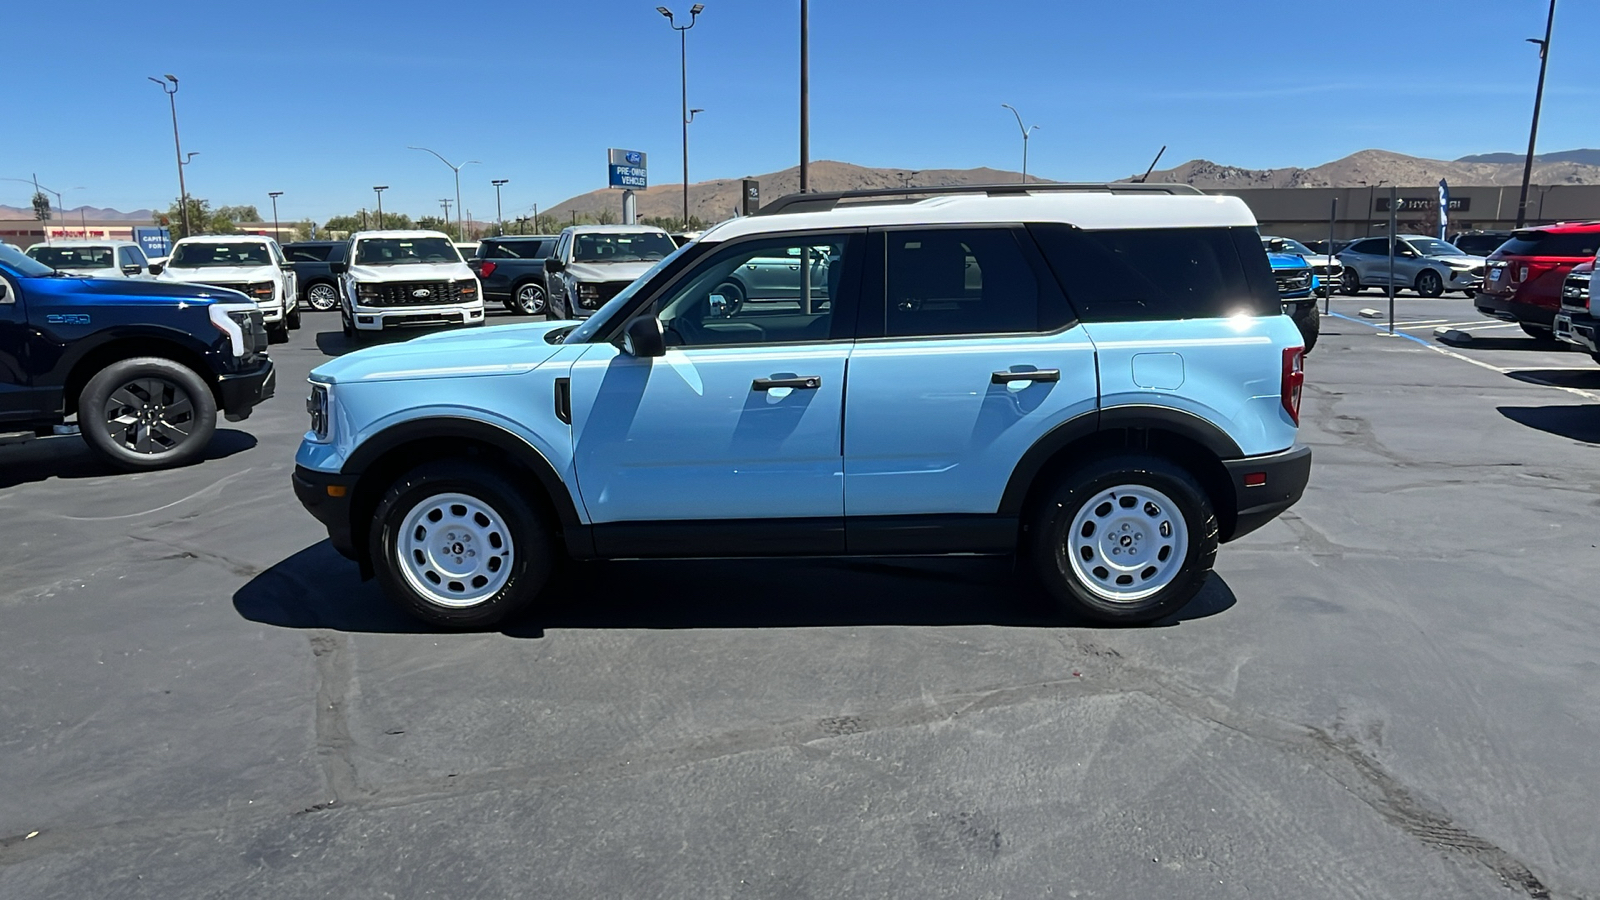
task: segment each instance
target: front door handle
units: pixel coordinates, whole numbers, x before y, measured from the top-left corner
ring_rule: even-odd
[[[1060,369],[1039,369],[1027,371],[997,371],[992,373],[991,384],[1006,384],[1018,381],[1047,382],[1052,383],[1060,381]]]
[[[780,388],[807,390],[819,389],[821,382],[820,376],[796,376],[792,377],[759,378],[752,381],[752,391],[767,391]]]

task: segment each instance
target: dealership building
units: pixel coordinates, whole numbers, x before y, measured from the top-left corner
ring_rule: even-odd
[[[1345,240],[1387,232],[1389,216],[1390,186],[1341,188],[1261,188],[1208,190],[1213,194],[1243,198],[1260,224],[1262,233],[1308,241],[1329,238]],[[1451,187],[1447,229],[1450,234],[1467,230],[1509,230],[1515,226],[1520,186]],[[1600,185],[1533,185],[1529,189],[1525,225],[1600,220]],[[1435,185],[1396,188],[1396,222],[1399,233],[1438,234],[1439,221],[1439,188]]]

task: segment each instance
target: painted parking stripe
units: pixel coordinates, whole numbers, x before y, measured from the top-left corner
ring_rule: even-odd
[[[1396,326],[1404,328],[1425,327],[1430,326],[1444,328],[1454,328],[1462,326],[1475,325],[1483,325],[1490,324],[1494,320],[1486,320],[1482,318],[1463,322],[1455,322],[1423,323],[1411,324]]]

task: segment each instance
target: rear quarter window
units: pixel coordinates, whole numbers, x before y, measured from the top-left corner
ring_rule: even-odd
[[[1187,228],[1086,231],[1058,223],[1029,226],[1068,300],[1084,322],[1150,321],[1225,317],[1238,314],[1277,315],[1281,310],[1271,270],[1255,228]]]

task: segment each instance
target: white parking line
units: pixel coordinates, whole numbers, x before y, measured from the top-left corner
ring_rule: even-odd
[[[1470,331],[1475,331],[1486,330],[1496,328],[1514,328],[1519,327],[1518,323],[1512,322],[1495,322],[1491,324],[1484,324],[1460,328],[1457,330]]]
[[[1465,325],[1481,325],[1489,322],[1492,320],[1485,320],[1480,318],[1463,322],[1456,322],[1452,323],[1441,320],[1437,322],[1421,323],[1402,325],[1396,326],[1400,328],[1427,327],[1435,327],[1452,328]]]

